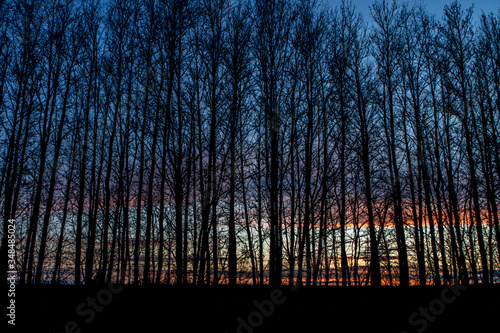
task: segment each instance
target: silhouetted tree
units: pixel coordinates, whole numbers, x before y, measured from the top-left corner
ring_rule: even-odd
[[[78,285],[98,282],[204,284],[304,284],[381,285],[439,284],[454,277],[461,283],[494,283],[500,255],[500,220],[498,210],[498,192],[500,188],[500,34],[498,14],[484,13],[475,25],[472,8],[463,9],[457,1],[445,7],[442,18],[436,18],[420,6],[409,7],[396,2],[376,1],[371,8],[373,25],[366,24],[352,3],[344,0],[333,12],[317,1],[257,0],[250,2],[230,0],[53,1],[49,3],[21,0],[0,2],[0,209],[2,216],[1,274],[7,273],[9,219],[16,218],[16,241],[20,250],[14,261],[22,284],[71,281]]]

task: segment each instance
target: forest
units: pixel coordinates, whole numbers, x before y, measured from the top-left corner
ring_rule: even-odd
[[[20,284],[90,285],[94,283],[208,285],[400,286],[458,284],[494,284],[500,282],[500,13],[485,13],[454,1],[438,15],[398,1],[374,1],[370,8],[371,18],[363,18],[353,1],[338,1],[336,8],[314,0],[6,0],[0,2],[0,202],[2,227],[1,258],[2,276],[7,275],[9,220],[15,219],[16,266]]]

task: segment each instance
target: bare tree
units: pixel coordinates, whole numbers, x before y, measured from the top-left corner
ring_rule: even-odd
[[[242,143],[243,139],[241,135],[238,137],[238,133],[241,133],[245,98],[251,74],[250,69],[250,62],[251,60],[249,52],[251,34],[249,17],[250,11],[249,7],[240,2],[232,10],[229,15],[227,38],[226,42],[227,46],[226,65],[229,79],[230,91],[228,95],[231,102],[230,108],[229,133],[230,139],[229,148],[230,152],[229,163],[230,170],[229,189],[229,218],[228,222],[229,234],[229,284],[235,285],[237,281],[237,249],[236,226],[235,210],[236,200],[236,163],[238,158],[237,153],[237,139]],[[253,247],[249,230],[248,213],[245,213],[247,236],[249,239],[249,247],[251,255],[251,261],[253,266]],[[246,200],[245,193],[243,193],[243,200]],[[247,210],[246,202],[244,202],[245,210]],[[244,179],[241,179],[242,185],[244,184]]]
[[[373,94],[372,85],[372,70],[367,62],[368,52],[368,35],[363,32],[363,21],[359,15],[348,21],[352,24],[353,41],[352,42],[352,59],[350,63],[351,77],[351,93],[357,113],[357,116],[360,139],[360,156],[363,168],[364,187],[364,191],[369,228],[370,242],[370,264],[371,286],[380,286],[381,282],[380,261],[378,247],[379,241],[375,224],[375,214],[373,206],[372,179],[372,167],[370,166],[372,159],[372,136],[373,124],[376,119],[371,111],[374,107],[370,105]]]
[[[475,125],[475,116],[471,97],[471,81],[470,72],[473,60],[474,42],[474,35],[472,23],[472,7],[464,12],[458,2],[454,2],[450,7],[446,6],[444,12],[444,21],[440,29],[442,36],[442,42],[441,47],[447,56],[450,57],[450,63],[453,69],[450,73],[453,73],[451,80],[455,82],[457,88],[453,86],[453,92],[461,101],[460,109],[454,114],[462,123],[465,138],[466,150],[469,167],[470,186],[471,186],[474,211],[474,216],[476,223],[477,235],[483,274],[483,283],[488,284],[489,280],[488,265],[484,241],[481,214],[475,157],[473,145],[474,145],[473,129]]]
[[[0,254],[2,275],[7,273],[9,219],[16,218],[21,254],[13,261],[20,270],[20,284],[72,281],[77,285],[117,281],[122,283],[235,284],[242,283],[281,285],[288,277],[288,284],[386,285],[434,284],[457,277],[460,283],[492,283],[500,261],[498,197],[500,174],[500,44],[497,13],[484,14],[475,26],[471,9],[464,9],[456,2],[444,8],[444,15],[438,20],[420,6],[410,8],[396,2],[376,1],[371,8],[373,25],[366,25],[352,3],[345,1],[332,12],[316,1],[258,0],[249,3],[237,0],[54,1],[47,3],[20,0],[0,2],[0,140],[0,196],[3,230]]]
[[[409,286],[409,281],[408,260],[402,208],[402,199],[401,182],[397,157],[398,157],[396,146],[396,117],[394,97],[398,83],[397,78],[397,74],[400,69],[400,63],[402,48],[402,24],[408,17],[406,9],[401,7],[394,0],[390,5],[384,2],[380,3],[376,2],[371,8],[372,16],[377,27],[374,32],[372,37],[374,42],[374,54],[378,67],[378,73],[382,87],[380,92],[381,98],[381,108],[384,114],[384,129],[386,134],[388,159],[387,160],[390,176],[391,191],[394,208],[394,221],[396,232],[396,239],[399,258],[400,282],[400,286]]]
[[[279,218],[279,191],[280,187],[278,172],[280,168],[279,164],[280,116],[282,80],[282,69],[287,60],[287,53],[290,12],[288,2],[280,0],[274,1],[262,1],[258,0],[255,4],[255,27],[256,31],[255,48],[260,80],[260,106],[264,114],[267,133],[266,149],[268,149],[269,155],[266,154],[266,180],[269,193],[269,223],[270,227],[269,270],[270,285],[281,285],[282,265],[282,243],[281,222]]]

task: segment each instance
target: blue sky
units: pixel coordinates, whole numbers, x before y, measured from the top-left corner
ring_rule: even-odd
[[[500,0],[461,0],[462,8],[467,8],[474,4],[474,17],[479,17],[483,10],[486,13],[492,12],[497,13],[500,7]],[[442,15],[444,6],[451,4],[454,0],[406,0],[410,5],[422,3],[431,13],[435,14],[438,18]],[[365,21],[371,21],[369,10],[369,6],[373,4],[375,0],[351,0],[357,9],[362,12]],[[322,0],[332,8],[340,4],[342,0]],[[385,0],[389,2],[393,0]]]

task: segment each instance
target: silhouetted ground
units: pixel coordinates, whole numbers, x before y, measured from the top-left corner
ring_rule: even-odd
[[[464,290],[452,289],[445,287],[411,287],[406,289],[386,287],[379,288],[359,287],[301,287],[293,291],[287,287],[282,288],[241,286],[198,287],[152,286],[126,287],[121,291],[96,286],[90,287],[61,286],[17,287],[16,300],[16,330],[26,332],[220,332],[258,333],[263,332],[417,332],[493,332],[499,331],[500,305],[500,284],[491,287],[471,286]],[[411,316],[413,325],[409,321]]]

